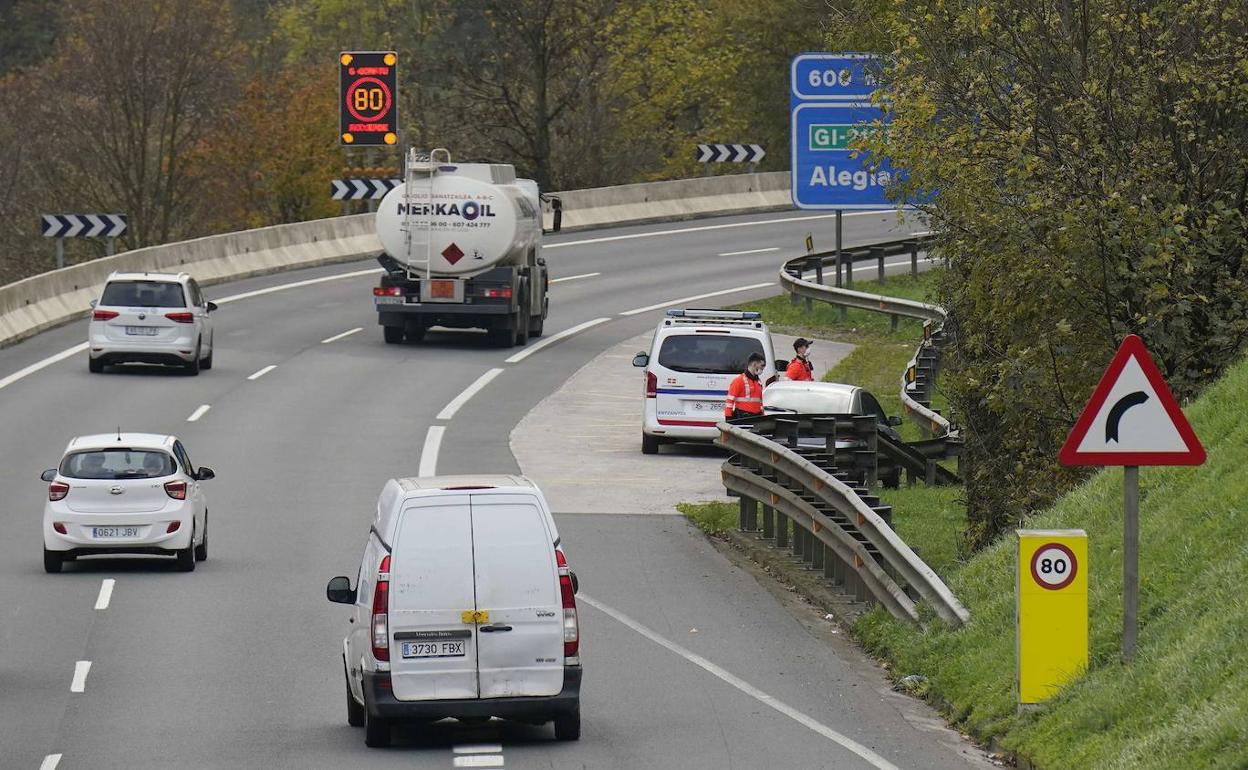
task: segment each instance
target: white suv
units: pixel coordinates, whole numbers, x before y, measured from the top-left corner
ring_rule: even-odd
[[[218,308],[216,304],[205,300],[196,281],[189,274],[131,273],[113,273],[107,280],[100,299],[92,303],[93,312],[89,327],[89,370],[99,374],[108,365],[129,362],[161,364],[181,366],[188,374],[197,375],[201,369],[211,369],[213,364],[214,338],[210,313]]]
[[[181,571],[193,571],[196,562],[207,559],[208,508],[200,482],[216,477],[207,467],[194,468],[181,442],[174,436],[121,432],[74,438],[68,445],[58,468],[46,470],[40,477],[49,484],[43,519],[44,563],[47,573],[60,573],[63,563],[82,555],[118,553],[175,555]]]
[[[679,309],[668,311],[656,330],[649,354],[641,351],[633,360],[633,365],[645,369],[642,451],[646,454],[656,453],[660,444],[676,441],[711,441],[718,435],[715,427],[722,418],[727,390],[733,379],[744,371],[747,358],[752,352],[765,355],[765,367],[761,377],[766,385],[775,381],[777,368],[770,334],[759,313],[738,311]]]

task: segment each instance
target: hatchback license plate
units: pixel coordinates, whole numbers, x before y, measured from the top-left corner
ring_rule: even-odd
[[[150,326],[126,326],[126,334],[133,336],[156,336],[159,328]]]
[[[92,527],[92,536],[95,538],[134,538],[139,536],[139,527]]]
[[[465,642],[461,640],[453,641],[407,641],[401,642],[401,657],[406,658],[457,657],[465,657]]]

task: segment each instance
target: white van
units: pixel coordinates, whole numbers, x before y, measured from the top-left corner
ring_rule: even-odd
[[[579,699],[581,678],[575,575],[568,569],[552,515],[542,494],[530,480],[514,476],[442,476],[391,480],[384,484],[354,589],[347,577],[334,577],[327,586],[328,600],[354,606],[343,648],[348,723],[364,727],[368,746],[388,746],[395,721],[477,720],[498,717],[540,724],[553,720],[557,739],[577,740],[580,733]]]
[[[770,333],[757,312],[689,309],[668,310],[656,330],[649,353],[642,351],[633,359],[633,365],[645,369],[645,395],[642,432],[642,451],[646,454],[656,453],[660,444],[676,441],[712,441],[718,434],[715,427],[722,418],[727,390],[733,379],[744,371],[747,358],[752,352],[765,355],[765,367],[761,377],[766,386],[775,381],[777,368]]]

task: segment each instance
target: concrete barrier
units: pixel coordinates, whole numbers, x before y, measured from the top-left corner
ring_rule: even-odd
[[[0,287],[0,348],[87,314],[90,301],[98,298],[107,276],[115,271],[190,272],[203,286],[274,272],[367,258],[382,250],[373,228],[374,214],[363,214],[235,232],[135,250],[45,273]],[[671,220],[708,215],[791,208],[787,171],[615,186],[558,193],[564,203],[564,229],[575,230],[608,225]]]

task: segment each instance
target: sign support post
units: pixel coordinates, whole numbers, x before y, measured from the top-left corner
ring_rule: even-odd
[[[1134,655],[1137,637],[1139,592],[1138,582],[1139,540],[1139,466],[1124,466],[1124,575],[1123,594],[1124,604],[1122,650],[1122,662],[1126,664],[1130,663]]]
[[[56,245],[56,261],[57,269],[61,269],[65,266],[64,253],[64,241],[63,237],[58,237],[55,239]]]
[[[842,251],[843,223],[843,210],[838,208],[835,212],[835,236],[837,259],[837,286],[841,287],[844,255]],[[845,275],[846,287],[852,289],[852,275],[853,265],[851,260]],[[840,320],[845,321],[847,317],[847,308],[843,305],[839,305]]]

